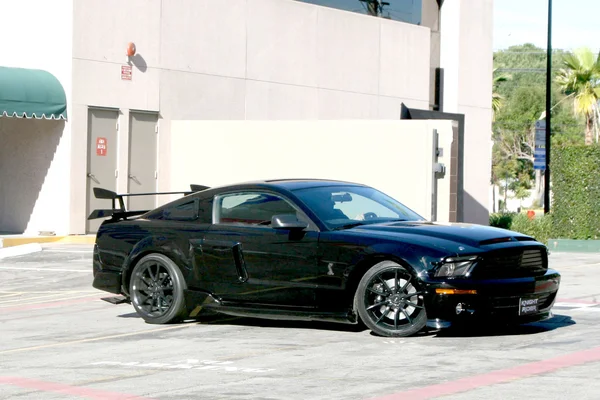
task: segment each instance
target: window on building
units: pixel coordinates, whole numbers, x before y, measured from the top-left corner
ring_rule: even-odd
[[[369,3],[371,0],[362,1],[358,0],[296,0],[303,2],[328,7],[354,12],[367,15],[375,15],[384,18],[419,25],[421,24],[422,8],[422,0],[389,0],[377,1],[373,0]]]

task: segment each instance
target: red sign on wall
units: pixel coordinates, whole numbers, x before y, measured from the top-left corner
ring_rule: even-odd
[[[121,79],[124,80],[132,80],[132,66],[130,65],[122,65],[121,68]]]
[[[107,150],[107,142],[106,138],[101,137],[97,137],[96,144],[96,155],[99,156],[106,156]]]

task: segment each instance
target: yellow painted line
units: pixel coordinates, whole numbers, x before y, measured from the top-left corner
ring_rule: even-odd
[[[97,337],[57,343],[35,346],[19,348],[1,351],[0,354],[7,354],[37,350],[56,347],[67,346],[75,344],[92,342],[111,339],[126,337],[170,330],[186,328],[200,324],[198,323],[191,323],[189,324],[172,326],[148,330],[134,332],[121,334]]]
[[[96,239],[95,235],[68,235],[66,236],[43,236],[21,237],[8,237],[0,238],[3,247],[9,247],[33,243],[53,243],[76,244],[94,244]]]

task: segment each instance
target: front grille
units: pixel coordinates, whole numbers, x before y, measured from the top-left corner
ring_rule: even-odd
[[[507,278],[533,276],[539,276],[544,274],[547,269],[547,257],[546,252],[542,249],[513,249],[491,253],[483,257],[483,259],[477,263],[472,273],[472,277],[482,279]]]
[[[514,316],[518,315],[520,298],[527,297],[538,298],[538,310],[541,312],[545,312],[551,305],[555,299],[556,295],[556,291],[552,293],[542,293],[519,296],[501,297],[494,297],[490,299],[490,308],[488,312],[496,316]]]

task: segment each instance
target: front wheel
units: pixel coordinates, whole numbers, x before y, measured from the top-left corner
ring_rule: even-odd
[[[421,289],[417,280],[406,268],[393,261],[382,261],[370,268],[360,281],[354,299],[356,309],[362,321],[376,334],[388,337],[400,337],[413,335],[425,327],[427,319],[424,303],[424,293]]]
[[[136,311],[147,323],[158,324],[165,324],[178,321],[186,317],[186,307],[184,299],[184,291],[187,287],[183,276],[180,270],[172,260],[164,255],[156,253],[145,256],[137,263],[132,272],[130,283],[130,294],[132,303]]]

